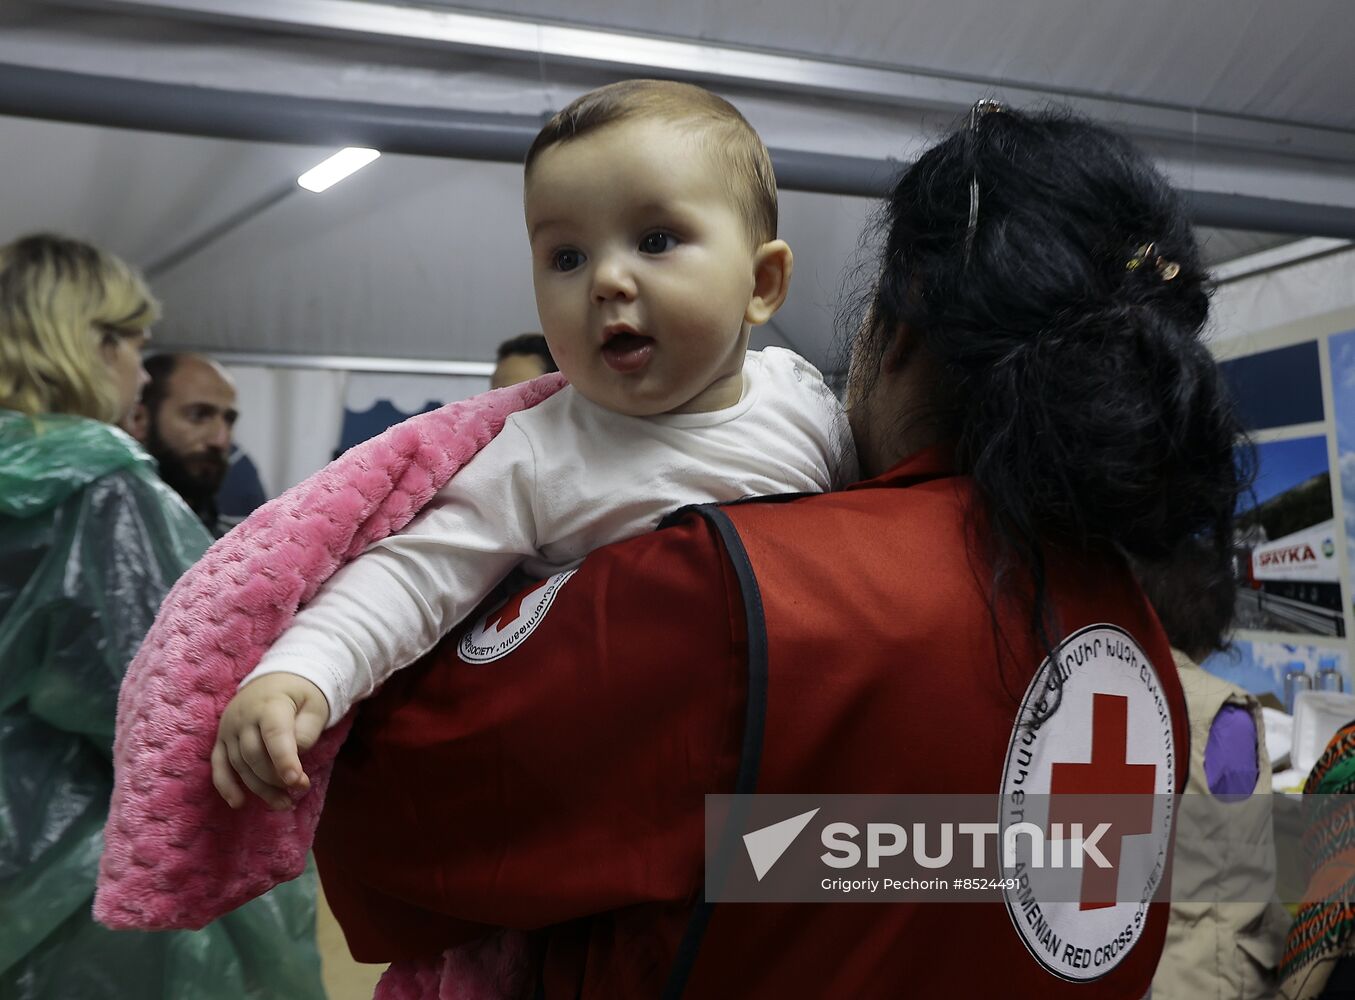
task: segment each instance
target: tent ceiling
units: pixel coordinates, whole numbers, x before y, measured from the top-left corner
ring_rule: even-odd
[[[153,53],[173,51],[177,39],[203,51],[215,36],[223,49],[248,34],[245,49],[281,50],[280,36],[354,41],[398,48],[418,66],[417,50],[440,52],[443,68],[453,68],[474,53],[518,60],[537,112],[555,83],[571,84],[571,69],[609,67],[614,75],[637,75],[647,69],[796,95],[835,95],[862,102],[955,112],[979,96],[1006,95],[1023,104],[1042,97],[1068,101],[1148,135],[1313,154],[1349,162],[1355,155],[1348,96],[1355,72],[1345,53],[1342,0],[1308,0],[1299,11],[1262,0],[1144,0],[1132,5],[1063,0],[1028,0],[999,6],[980,0],[922,3],[917,0],[852,0],[834,5],[794,2],[660,4],[657,0],[481,3],[476,13],[442,2],[412,4],[353,0],[66,0],[48,4],[15,0],[7,5],[12,41],[52,45],[66,31],[73,48],[102,34],[124,36],[122,50],[136,59],[122,73],[157,76]],[[176,56],[181,69],[204,54],[184,51]],[[389,53],[369,48],[371,62],[389,61]],[[214,29],[205,35],[192,29],[205,21]],[[366,60],[347,61],[358,70]]]
[[[535,62],[542,80],[552,68],[543,62],[661,66],[694,54],[698,63],[669,67],[712,77],[759,73],[756,55],[793,57],[777,64],[789,70],[784,79],[762,81],[795,90],[860,87],[870,70],[1085,98],[1250,119],[1258,123],[1324,126],[1344,132],[1352,122],[1346,102],[1352,77],[1344,33],[1336,29],[1346,14],[1343,0],[1307,0],[1301,13],[1266,0],[1143,0],[1131,5],[1080,0],[1026,0],[997,7],[987,0],[952,0],[944,5],[920,0],[850,0],[832,5],[801,2],[757,3],[585,0],[563,4],[555,0],[463,5],[431,0],[420,4],[311,0],[68,0],[74,6],[151,14],[309,34],[378,40],[510,54]],[[624,35],[611,54],[591,48],[619,32]],[[876,93],[876,100],[907,104],[910,95]],[[573,27],[603,33],[590,40],[586,33],[553,30]],[[836,83],[823,78],[835,65],[843,74]]]
[[[793,2],[732,3],[727,0],[690,0],[679,5],[665,0],[519,0],[460,4],[429,0],[425,7],[471,7],[483,12],[799,54],[987,82],[1212,111],[1270,120],[1310,123],[1348,130],[1355,121],[1349,99],[1355,78],[1350,57],[1349,4],[1343,0],[1307,0],[1298,6],[1265,0],[1137,0],[1133,3],[1079,0],[1022,0],[1001,4],[986,0],[844,0],[835,3]]]

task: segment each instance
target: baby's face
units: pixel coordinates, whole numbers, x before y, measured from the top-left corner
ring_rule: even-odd
[[[629,415],[711,411],[735,404],[742,393],[742,367],[749,329],[746,317],[755,288],[755,248],[727,185],[701,139],[668,122],[636,121],[609,125],[594,133],[547,149],[535,162],[525,185],[525,211],[532,251],[535,292],[541,326],[558,366],[578,391],[600,406]]]

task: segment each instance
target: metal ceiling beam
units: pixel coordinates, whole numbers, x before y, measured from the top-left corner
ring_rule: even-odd
[[[1355,164],[1355,132],[1082,92],[1052,90],[988,80],[948,76],[638,34],[577,27],[444,9],[431,9],[362,0],[96,0],[64,0],[76,6],[279,31],[412,45],[536,61],[543,58],[632,75],[643,73],[679,77],[715,85],[738,85],[793,94],[960,113],[979,99],[995,97],[1020,106],[1057,102],[1141,136]]]
[[[481,114],[461,111],[320,99],[169,84],[0,64],[0,114],[209,137],[309,145],[374,147],[384,152],[520,163],[542,120],[535,116]],[[1193,219],[1202,225],[1355,240],[1355,207],[1323,205],[1216,192],[1186,191]],[[885,194],[903,164],[898,161],[774,149],[771,153],[779,186],[784,189],[875,198]]]
[[[533,139],[544,123],[544,116],[494,114],[228,90],[77,73],[0,63],[0,114],[207,137],[320,146],[367,146],[388,153],[435,156],[521,164]],[[779,150],[771,150],[779,186],[791,190],[875,197],[884,194],[903,164],[899,161]]]
[[[0,114],[207,137],[321,146],[369,146],[386,152],[520,163],[544,119],[537,116],[477,113],[387,104],[343,101],[201,87],[0,63]]]
[[[207,354],[226,365],[313,369],[355,372],[372,372],[400,374],[490,377],[495,369],[494,362],[433,360],[385,357],[295,354],[251,351],[196,345],[162,344],[157,340],[153,346],[156,353],[194,352]]]
[[[1191,218],[1195,225],[1262,232],[1329,237],[1339,239],[1355,239],[1355,208],[1258,197],[1233,193],[1182,190]]]

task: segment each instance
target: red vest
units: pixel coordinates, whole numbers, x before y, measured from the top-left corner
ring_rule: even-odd
[[[723,511],[738,533],[731,559],[709,525],[698,520],[598,551],[558,589],[530,633],[499,659],[471,665],[458,658],[451,638],[423,665],[400,674],[363,712],[338,764],[316,846],[327,893],[358,957],[370,961],[420,955],[474,935],[484,923],[543,929],[546,996],[658,997],[681,953],[688,997],[1141,997],[1149,987],[1165,935],[1166,905],[1152,905],[1147,929],[1127,956],[1095,983],[1070,984],[1040,967],[1017,936],[1005,906],[997,904],[722,904],[699,935],[689,922],[703,873],[702,795],[732,791],[749,764],[748,725],[760,725],[755,786],[758,793],[997,793],[1020,699],[1044,656],[1020,612],[999,608],[1010,654],[1000,660],[986,592],[990,576],[965,535],[970,485],[928,451],[858,489],[788,503],[739,505]],[[1148,654],[1162,683],[1178,745],[1186,747],[1184,702],[1160,627],[1122,564],[1109,559],[1057,560],[1049,585],[1064,632],[1108,622],[1131,634]],[[765,717],[749,712],[748,665],[765,621]],[[762,621],[742,598],[739,547],[756,582]]]

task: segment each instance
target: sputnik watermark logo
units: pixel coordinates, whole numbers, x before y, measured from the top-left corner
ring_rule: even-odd
[[[964,853],[957,855],[955,843],[958,838],[970,837],[970,863],[977,872],[988,869],[988,838],[1001,836],[1002,869],[1009,870],[1021,863],[1036,868],[1081,868],[1085,863],[1108,869],[1113,865],[1100,850],[1100,842],[1112,829],[1111,822],[1098,823],[1087,836],[1081,823],[1070,824],[1067,830],[1060,824],[1052,824],[1047,840],[1043,827],[1032,823],[1019,823],[1001,829],[998,823],[935,823],[917,822],[912,824],[912,862],[922,868],[943,869],[964,861]],[[902,856],[910,845],[909,830],[903,824],[871,822],[865,828],[865,855],[867,869],[878,869],[885,858]],[[822,843],[828,850],[819,858],[824,864],[837,868],[853,868],[860,864],[863,852],[856,841],[863,831],[849,822],[834,822],[822,828]],[[927,841],[934,832],[938,843],[936,853],[928,853]],[[1027,840],[1023,851],[1022,837]]]
[[[1062,877],[1040,883],[1041,900],[1077,902],[1082,896],[1083,869],[1110,869],[1116,865],[1107,848],[1118,839],[1113,820],[1045,823],[1041,818],[1050,812],[1049,796],[1026,798],[1027,821],[1003,825],[995,820],[1003,801],[997,793],[982,795],[712,795],[706,797],[707,895],[714,901],[877,901],[881,896],[902,901],[981,901],[1001,903],[1003,889],[1017,889],[1019,877],[1050,870]],[[1098,808],[1110,817],[1120,813],[1113,796],[1103,796]]]
[[[893,822],[868,822],[862,828],[848,821],[823,823],[817,837],[824,851],[818,859],[830,868],[847,869],[859,867],[864,856],[866,869],[878,870],[887,859],[900,857],[911,847],[911,862],[922,868],[941,869],[968,862],[976,872],[989,871],[990,845],[1001,837],[1002,869],[1012,870],[1018,865],[1080,868],[1087,864],[1106,869],[1113,865],[1100,848],[1100,841],[1113,830],[1110,822],[1099,823],[1086,834],[1082,824],[1052,824],[1046,839],[1044,827],[1031,823],[1012,824],[1003,830],[998,823],[915,822],[909,826]],[[744,834],[742,840],[756,880],[760,883],[822,809],[817,807]],[[930,853],[926,843],[934,836],[935,853]],[[963,839],[970,838],[967,852]]]
[[[743,841],[758,882],[760,882],[820,810],[816,808],[743,835]]]

